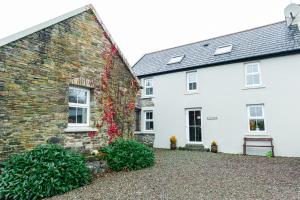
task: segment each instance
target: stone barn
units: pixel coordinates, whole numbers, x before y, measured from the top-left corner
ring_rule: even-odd
[[[49,141],[58,142],[69,148],[74,148],[82,150],[89,150],[101,146],[119,136],[132,137],[133,132],[135,101],[139,87],[137,81],[131,72],[128,64],[124,58],[92,6],[88,5],[66,14],[16,34],[0,40],[0,156],[0,160],[6,159],[8,155],[30,149],[39,144]]]

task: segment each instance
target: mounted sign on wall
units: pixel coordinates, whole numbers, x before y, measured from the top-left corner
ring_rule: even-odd
[[[217,117],[207,117],[207,120],[217,120],[219,118]]]

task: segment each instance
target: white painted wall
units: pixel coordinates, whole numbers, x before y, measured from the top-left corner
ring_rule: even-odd
[[[143,108],[142,110],[154,109],[154,131],[156,135],[154,146],[160,148],[169,148],[169,137],[176,134],[178,141],[178,146],[185,146],[187,142],[186,135],[186,126],[185,109],[190,108],[202,108],[202,132],[203,144],[208,148],[212,140],[216,140],[219,146],[219,151],[229,153],[242,153],[243,137],[251,135],[256,136],[269,136],[274,139],[275,151],[275,156],[300,156],[300,55],[292,55],[290,56],[259,60],[263,87],[255,89],[246,89],[244,75],[244,63],[231,64],[200,69],[197,70],[198,80],[198,90],[196,94],[187,94],[186,89],[186,72],[179,72],[155,76],[153,78],[154,92],[153,101],[155,106],[152,108]],[[260,104],[264,103],[266,134],[254,134],[248,132],[248,122],[246,104]],[[264,154],[270,149],[266,148],[247,149],[250,154]],[[217,117],[217,120],[207,120],[207,117]],[[143,119],[144,115],[142,112],[142,130],[144,130],[144,126]]]

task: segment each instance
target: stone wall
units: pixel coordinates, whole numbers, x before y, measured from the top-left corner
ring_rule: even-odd
[[[53,136],[64,138],[64,144],[69,147],[72,146],[86,149],[91,147],[91,142],[86,133],[65,133],[64,130],[67,126],[68,120],[68,89],[69,85],[76,85],[91,88],[90,126],[95,128],[96,124],[100,123],[103,109],[98,97],[101,96],[101,82],[100,78],[103,71],[104,61],[101,55],[102,49],[112,46],[104,31],[99,25],[92,11],[89,10],[52,26],[0,47],[0,112],[0,160],[13,153],[31,149],[38,144],[45,143],[47,139]],[[135,92],[131,87],[133,77],[119,55],[113,57],[114,66],[111,75],[111,84],[118,84],[118,87],[127,88],[131,94]],[[103,145],[105,136],[105,130],[101,129],[99,134],[98,145]]]
[[[140,142],[150,147],[153,147],[154,143],[155,135],[154,133],[136,133],[135,135],[135,139]]]

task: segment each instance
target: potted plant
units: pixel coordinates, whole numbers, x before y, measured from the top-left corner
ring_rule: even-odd
[[[171,150],[174,150],[178,147],[176,145],[177,141],[176,136],[171,136],[170,139],[170,146]]]
[[[218,152],[218,147],[216,141],[212,141],[211,146],[211,152],[216,153]]]

